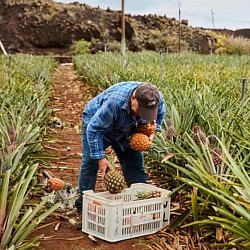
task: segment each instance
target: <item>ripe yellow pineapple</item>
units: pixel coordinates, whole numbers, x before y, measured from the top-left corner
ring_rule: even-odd
[[[155,133],[156,129],[156,123],[155,121],[151,121],[153,122],[149,122],[144,124],[139,124],[135,131],[135,133],[142,133],[148,136],[149,136],[154,133]]]
[[[149,150],[149,149],[151,145],[151,141],[150,141],[148,136],[142,133],[136,133],[132,134],[130,141],[130,147],[135,150],[138,151],[145,151]]]
[[[107,172],[104,177],[104,183],[107,190],[112,194],[116,194],[122,192],[126,185],[123,175],[117,170],[116,169],[112,169]]]
[[[60,190],[64,188],[65,184],[65,182],[59,178],[52,177],[51,176],[48,180],[47,184],[48,188],[49,191],[58,190]]]

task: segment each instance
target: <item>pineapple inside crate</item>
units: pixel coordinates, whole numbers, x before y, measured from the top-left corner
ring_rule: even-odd
[[[158,231],[169,224],[170,214],[170,197],[168,197],[170,191],[153,186],[153,185],[141,183],[135,183],[137,184],[132,184],[130,188],[126,188],[122,193],[116,194],[110,194],[108,191],[104,192],[95,193],[91,190],[83,192],[83,206],[82,227],[82,231],[86,233],[107,241],[112,242],[123,240],[154,233]],[[137,194],[141,192],[149,192],[152,191],[160,191],[162,195],[159,197],[141,200],[137,198]]]

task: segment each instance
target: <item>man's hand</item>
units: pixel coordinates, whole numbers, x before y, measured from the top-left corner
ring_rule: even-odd
[[[149,139],[151,143],[153,141],[156,134],[155,132],[153,133],[149,136]]]
[[[100,171],[102,180],[103,180],[105,175],[106,171],[107,168],[111,168],[112,167],[109,161],[105,158],[98,160],[98,164],[99,170]]]
[[[151,123],[150,121],[151,130],[154,131],[154,132],[149,135],[149,139],[151,143],[154,139],[156,134],[156,132],[157,125],[156,121],[152,121]]]

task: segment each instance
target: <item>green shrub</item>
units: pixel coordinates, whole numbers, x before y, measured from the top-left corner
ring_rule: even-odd
[[[80,55],[90,53],[90,49],[91,43],[87,41],[83,40],[78,40],[80,41],[76,41],[71,45],[71,49],[73,50],[74,55]]]

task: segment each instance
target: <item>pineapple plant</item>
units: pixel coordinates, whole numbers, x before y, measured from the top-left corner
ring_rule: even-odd
[[[134,196],[136,196],[136,200],[141,200],[155,198],[161,197],[162,195],[161,191],[156,191],[156,190],[154,191],[147,191],[149,192],[143,191],[138,191],[136,195]]]
[[[151,145],[151,141],[150,141],[148,136],[142,133],[136,133],[132,134],[130,141],[130,147],[135,150],[138,151],[145,151],[149,150],[149,149]]]
[[[175,128],[172,120],[170,119],[169,118],[166,122],[166,139],[169,140],[173,140],[173,142],[176,142],[177,138],[177,133],[176,128]]]

